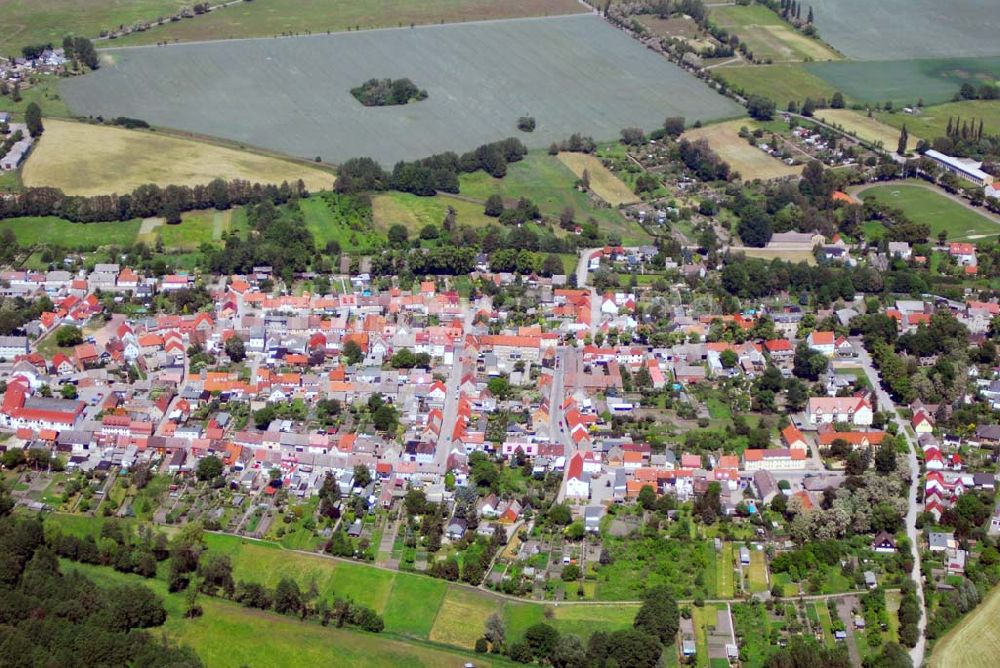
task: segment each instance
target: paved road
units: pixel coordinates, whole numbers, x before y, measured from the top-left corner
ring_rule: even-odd
[[[905,437],[909,447],[908,462],[911,473],[911,483],[909,491],[908,510],[905,520],[906,529],[911,545],[914,566],[910,576],[917,585],[916,592],[922,613],[918,628],[918,643],[910,652],[914,666],[922,666],[925,653],[925,631],[927,612],[923,594],[920,557],[916,519],[918,508],[916,495],[920,479],[920,468],[916,453],[917,445],[908,430],[908,424],[901,418],[895,405],[891,398],[883,388],[870,356],[864,348],[860,339],[854,338],[851,343],[860,353],[858,358],[871,384],[875,389],[880,410],[890,413],[898,428],[898,433]]]
[[[464,368],[464,352],[465,338],[472,328],[475,315],[479,308],[476,304],[470,302],[465,309],[462,338],[455,346],[452,366],[447,381],[445,405],[443,411],[442,425],[435,451],[435,463],[443,471],[447,464],[447,460],[453,444],[452,437],[456,421],[460,387]]]

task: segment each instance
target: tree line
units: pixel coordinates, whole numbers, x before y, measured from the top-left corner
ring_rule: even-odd
[[[482,170],[497,178],[504,177],[508,163],[520,161],[528,152],[521,141],[515,138],[508,139],[483,145],[460,156],[453,152],[440,153],[415,161],[399,161],[391,172],[387,172],[371,157],[352,158],[344,162],[339,169],[335,189],[339,193],[379,192],[393,190],[424,196],[432,196],[438,192],[459,193],[459,173],[470,173]]]
[[[72,222],[83,223],[131,220],[135,218],[164,217],[168,223],[179,223],[181,212],[211,208],[222,210],[237,206],[268,201],[274,204],[283,204],[295,198],[307,196],[308,192],[301,180],[292,183],[284,182],[280,185],[253,183],[248,181],[216,179],[205,185],[187,186],[170,185],[163,187],[153,184],[141,185],[127,195],[70,196],[56,188],[46,187],[28,188],[0,199],[0,219],[40,216],[56,216]]]
[[[163,534],[154,534],[148,529],[140,529],[136,535],[127,525],[109,519],[102,527],[98,537],[79,538],[63,534],[56,528],[46,530],[43,540],[51,554],[86,563],[110,566],[123,572],[137,573],[149,578],[156,577],[156,561],[168,561],[168,587],[171,592],[187,591],[186,617],[198,617],[204,612],[197,602],[198,595],[227,598],[248,607],[306,619],[315,618],[324,625],[354,626],[373,633],[381,632],[385,626],[382,618],[373,610],[342,597],[324,598],[313,586],[304,592],[293,578],[282,578],[273,589],[253,581],[236,581],[233,576],[233,567],[229,555],[212,553],[208,551],[200,525],[188,525],[169,542]],[[136,570],[131,564],[148,561],[152,567]],[[164,610],[160,625],[167,617]]]

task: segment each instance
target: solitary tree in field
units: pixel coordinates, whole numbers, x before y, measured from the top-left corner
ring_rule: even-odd
[[[908,132],[905,123],[901,130],[898,143],[897,150],[898,155],[905,155],[907,150],[908,138]]]

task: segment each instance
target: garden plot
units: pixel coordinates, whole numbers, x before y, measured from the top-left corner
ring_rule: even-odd
[[[60,89],[73,112],[82,115],[124,116],[308,158],[337,162],[356,156],[371,156],[388,166],[401,159],[414,159],[447,150],[462,151],[515,134],[531,147],[544,147],[577,131],[600,140],[616,139],[622,127],[658,128],[666,116],[684,116],[689,122],[740,115],[736,103],[716,93],[695,78],[593,15],[470,24],[433,26],[280,39],[264,39],[106,50],[106,64],[96,72],[64,81]],[[430,94],[425,101],[394,107],[364,107],[351,96],[350,89],[371,78],[408,78]],[[538,128],[530,134],[515,129],[518,117],[534,115]]]

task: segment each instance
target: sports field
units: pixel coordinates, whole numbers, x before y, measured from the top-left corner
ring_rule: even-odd
[[[986,101],[975,100],[971,101],[953,102],[923,108],[916,114],[877,112],[876,117],[884,123],[900,129],[904,123],[909,132],[918,136],[931,139],[945,135],[949,119],[965,121],[983,120],[985,134],[1000,134],[1000,101]]]
[[[746,139],[739,136],[740,127],[753,128],[753,123],[747,120],[738,120],[705,126],[685,132],[683,137],[691,140],[706,139],[712,149],[747,181],[755,179],[766,180],[801,174],[802,166],[790,166],[766,153],[755,146],[751,146]]]
[[[942,230],[946,231],[950,240],[973,240],[984,237],[1000,234],[1000,224],[993,221],[959,204],[929,188],[917,185],[892,184],[869,188],[860,192],[859,196],[863,199],[872,198],[879,202],[899,209],[914,222],[929,225],[931,229],[931,236],[935,237]]]
[[[904,60],[870,62],[837,62],[815,63],[803,65],[807,70],[834,88],[840,90],[850,99],[874,104],[891,101],[897,106],[915,106],[920,99],[928,105],[951,101],[963,83],[970,83],[977,87],[1000,80],[1000,57]]]
[[[1000,15],[995,2],[988,0],[892,0],[810,0],[819,34],[828,42],[850,58],[862,60],[883,60],[917,58],[942,58],[966,56],[1000,56]]]
[[[558,155],[559,160],[571,170],[578,177],[582,178],[584,172],[587,172],[591,190],[599,197],[613,207],[625,204],[637,202],[641,199],[623,182],[603,164],[599,158],[589,154],[563,152]]]
[[[994,589],[983,602],[938,642],[929,660],[929,667],[934,668],[991,668],[996,665],[1000,650],[1000,589]]]
[[[251,2],[242,2],[191,20],[173,23],[117,40],[123,44],[155,44],[162,41],[195,41],[296,34],[311,34],[373,28],[446,23],[539,16],[551,16],[584,12],[585,8],[575,0],[255,0]]]
[[[19,56],[22,46],[51,43],[59,46],[67,33],[94,38],[103,30],[131,24],[141,20],[147,21],[175,13],[182,8],[193,4],[185,0],[0,0],[0,53]]]
[[[210,144],[182,139],[158,133],[46,119],[45,133],[23,167],[22,180],[26,186],[52,186],[74,195],[125,194],[146,183],[185,185],[205,184],[218,177],[266,183],[278,183],[302,178],[310,189],[330,189],[334,176],[329,172],[303,164]]]
[[[774,62],[820,60],[839,60],[841,56],[818,39],[810,38],[798,32],[771,10],[762,5],[733,6],[716,6],[711,9],[710,18],[716,25],[738,35],[747,45],[756,60],[770,59]]]
[[[266,39],[110,50],[104,52],[111,62],[92,74],[63,81],[62,92],[72,110],[82,115],[129,116],[161,125],[229,139],[309,159],[318,156],[333,163],[368,154],[386,165],[447,150],[466,151],[484,143],[517,134],[527,145],[541,148],[578,131],[600,140],[617,139],[623,126],[658,127],[666,116],[682,116],[690,121],[740,115],[741,108],[595,15],[419,27],[281,39]],[[371,77],[409,77],[430,95],[419,103],[393,107],[363,107],[348,90]],[[537,129],[529,134],[516,131],[516,120],[524,114],[537,118]]]
[[[720,67],[712,71],[735,89],[743,91],[747,95],[762,95],[775,101],[779,109],[784,109],[789,101],[794,100],[800,103],[807,97],[815,99],[823,98],[829,100],[837,90],[833,85],[806,69],[806,64],[777,64],[772,65]]]
[[[876,118],[869,118],[866,113],[847,109],[821,109],[814,114],[817,119],[841,128],[865,141],[882,145],[886,150],[894,151],[898,145],[900,130],[884,123]],[[919,139],[917,133],[908,124],[908,149],[914,150]]]

